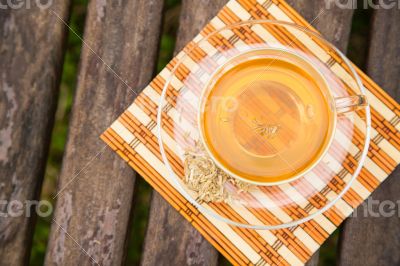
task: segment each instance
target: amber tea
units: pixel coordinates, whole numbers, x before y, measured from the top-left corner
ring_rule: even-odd
[[[304,173],[318,162],[329,146],[334,131],[336,118],[327,83],[323,76],[313,64],[296,53],[283,50],[264,49],[243,54],[231,60],[219,69],[205,90],[201,102],[199,120],[202,138],[206,148],[218,165],[232,175],[241,179],[255,183],[274,184],[290,180]]]

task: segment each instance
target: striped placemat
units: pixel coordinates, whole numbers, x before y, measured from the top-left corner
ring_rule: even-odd
[[[283,0],[231,0],[191,43],[187,45],[149,85],[137,98],[133,104],[100,137],[141,175],[209,241],[229,260],[234,264],[275,265],[303,265],[338,226],[364,200],[368,197],[371,193],[394,169],[400,162],[400,134],[398,130],[400,126],[400,106],[366,75],[357,69],[368,91],[367,95],[371,108],[372,121],[371,142],[367,160],[359,176],[354,182],[348,192],[329,210],[310,221],[291,228],[270,231],[266,230],[251,230],[231,226],[201,213],[182,196],[174,186],[162,161],[157,138],[157,125],[156,120],[158,104],[165,80],[176,63],[194,43],[201,39],[213,30],[222,28],[226,25],[252,19],[270,19],[290,22],[312,28],[307,22]],[[277,215],[291,215],[286,209]],[[313,42],[314,47],[323,51],[324,48]],[[263,39],[267,37],[258,34],[258,38]],[[327,194],[333,188],[327,188]],[[251,33],[257,36],[257,31]],[[240,216],[238,209],[236,214]]]

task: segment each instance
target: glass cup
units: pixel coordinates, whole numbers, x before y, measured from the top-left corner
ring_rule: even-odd
[[[339,97],[334,96],[334,84],[329,83],[317,61],[312,59],[303,52],[287,48],[255,48],[234,56],[216,69],[202,92],[198,109],[198,125],[201,141],[212,160],[229,175],[245,182],[257,185],[271,186],[293,181],[304,175],[315,167],[327,152],[334,138],[338,116],[367,107],[366,95],[355,95]]]

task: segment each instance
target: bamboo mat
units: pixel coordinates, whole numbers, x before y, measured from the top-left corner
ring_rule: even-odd
[[[357,69],[368,92],[367,96],[371,107],[372,120],[371,143],[367,160],[359,176],[354,182],[348,192],[332,208],[308,222],[291,228],[270,231],[266,230],[252,230],[233,227],[201,213],[180,194],[171,181],[166,168],[163,164],[156,135],[157,127],[156,118],[159,99],[166,78],[176,63],[194,43],[202,38],[212,31],[236,22],[253,19],[269,19],[286,21],[312,28],[306,21],[283,0],[231,0],[191,43],[190,42],[145,89],[134,102],[100,137],[133,168],[201,233],[211,243],[231,262],[236,265],[304,265],[347,216],[375,190],[380,183],[384,181],[400,162],[400,106],[366,75]],[[325,192],[329,193],[334,188],[328,187]],[[291,215],[283,212],[279,215]],[[315,42],[316,49],[321,49]]]

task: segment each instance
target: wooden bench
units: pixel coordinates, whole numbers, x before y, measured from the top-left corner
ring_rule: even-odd
[[[97,138],[129,104],[154,75],[163,15],[163,0],[133,0],[119,1],[91,0],[88,9],[78,79],[61,174],[58,181],[58,194],[46,256],[46,265],[117,265],[124,264],[132,210],[134,205],[135,184],[139,176]],[[71,0],[55,1],[49,10],[38,9],[0,10],[0,200],[13,200],[24,201],[38,198],[41,188],[62,71],[66,34]],[[153,192],[148,227],[141,261],[143,265],[217,265],[219,255],[213,247],[157,194]],[[338,259],[340,265],[400,265],[400,233],[399,218],[363,218],[359,216],[346,221],[341,231]],[[374,10],[366,69],[368,74],[399,101],[400,97],[400,67],[397,56],[400,56],[400,11],[395,8],[389,10]],[[326,11],[313,21],[325,7],[324,1],[304,0],[287,1],[340,49],[346,52],[352,21],[353,10],[334,8]],[[35,217],[0,218],[0,265],[26,265],[29,259]],[[175,52],[179,51],[218,11],[228,1],[224,0],[183,0]],[[375,199],[397,201],[400,192],[399,171],[395,171],[373,195]],[[307,265],[318,265],[317,253]]]

